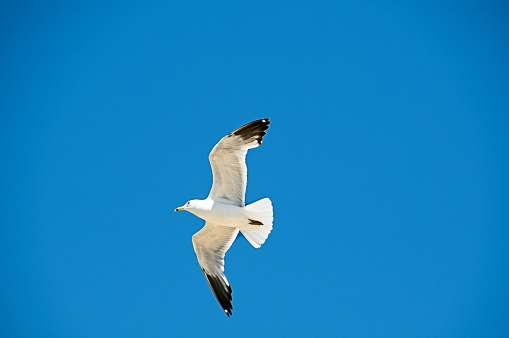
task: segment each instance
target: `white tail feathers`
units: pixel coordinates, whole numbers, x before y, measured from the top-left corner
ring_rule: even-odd
[[[266,241],[272,229],[273,217],[273,209],[271,200],[268,198],[264,198],[260,200],[250,204],[245,207],[246,214],[251,221],[256,224],[258,222],[262,223],[262,225],[245,225],[239,228],[244,236],[254,248],[258,248]]]

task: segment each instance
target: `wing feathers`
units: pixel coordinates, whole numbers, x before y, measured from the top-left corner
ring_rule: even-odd
[[[270,122],[268,118],[262,119],[251,122],[244,125],[240,127],[229,135],[234,135],[242,137],[245,140],[253,138],[257,140],[258,144],[261,144],[262,139],[266,132],[265,132],[269,127]]]
[[[242,126],[221,139],[214,147],[209,155],[209,159],[213,174],[213,182],[209,197],[216,201],[235,204],[241,206],[245,206],[245,194],[247,182],[247,168],[245,159],[248,149],[259,147],[271,121],[267,118],[254,121]]]
[[[211,289],[213,293],[220,305],[223,309],[229,318],[232,314],[232,290],[229,284],[219,276],[215,275],[209,275],[203,270],[204,274]]]
[[[210,287],[217,300],[227,315],[229,317],[232,313],[232,290],[228,281],[224,273],[224,258],[225,254],[235,240],[239,230],[235,228],[221,226],[206,222],[204,227],[192,237],[193,246],[199,263]]]

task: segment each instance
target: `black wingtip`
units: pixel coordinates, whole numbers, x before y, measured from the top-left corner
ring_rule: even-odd
[[[214,295],[227,316],[230,317],[232,314],[233,307],[232,304],[232,291],[231,287],[227,284],[225,282],[220,276],[214,275],[210,275],[203,271],[209,285]]]
[[[265,131],[269,128],[270,120],[269,118],[265,118],[250,122],[240,127],[230,134],[242,137],[244,139],[255,138],[258,142],[258,144],[261,144],[263,136],[267,133]]]

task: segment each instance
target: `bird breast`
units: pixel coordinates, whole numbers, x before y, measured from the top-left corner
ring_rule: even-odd
[[[205,211],[200,217],[209,222],[215,224],[224,226],[237,227],[247,222],[247,218],[244,213],[244,208],[235,205],[217,202],[214,202],[209,210]]]

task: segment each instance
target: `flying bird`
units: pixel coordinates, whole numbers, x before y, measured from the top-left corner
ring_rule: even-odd
[[[253,247],[258,248],[265,242],[272,229],[273,219],[273,212],[272,201],[267,197],[245,206],[245,194],[247,182],[247,168],[245,160],[247,151],[260,145],[270,123],[269,119],[265,118],[247,123],[224,137],[215,145],[209,155],[209,159],[213,175],[212,187],[207,198],[203,200],[192,199],[174,211],[187,211],[206,221],[204,227],[192,237],[193,246],[200,266],[212,291],[220,305],[229,318],[232,314],[232,290],[229,282],[224,273],[224,257],[240,231]]]

